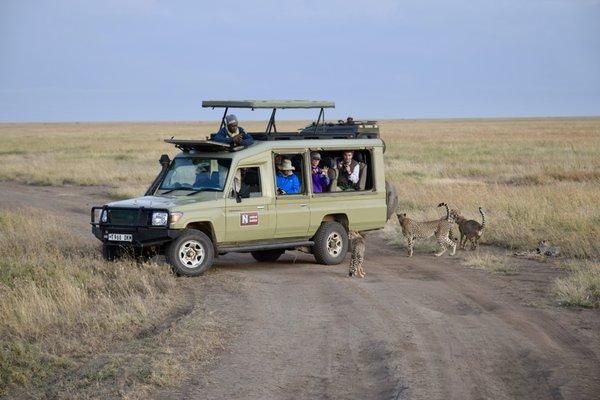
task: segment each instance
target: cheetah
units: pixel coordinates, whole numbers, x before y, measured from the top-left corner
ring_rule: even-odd
[[[452,239],[452,233],[451,229],[454,222],[451,218],[447,219],[444,217],[437,220],[422,222],[415,221],[407,217],[406,213],[396,215],[402,228],[403,235],[406,237],[408,246],[408,257],[412,257],[414,244],[415,239],[423,239],[435,236],[439,245],[441,248],[439,252],[435,253],[435,256],[439,257],[446,251],[448,246],[452,248],[450,255],[454,255],[456,251],[456,244]]]
[[[365,274],[363,267],[365,248],[366,250],[366,238],[365,234],[357,231],[350,231],[349,235],[352,245],[352,249],[351,260],[349,270],[349,277],[356,276],[363,278]]]
[[[459,248],[466,250],[467,241],[470,241],[471,245],[471,250],[475,250],[482,235],[485,228],[485,215],[481,207],[478,208],[482,218],[482,222],[480,223],[474,220],[468,220],[462,216],[458,210],[454,209],[449,211],[449,216],[458,224],[460,233]]]
[[[545,240],[540,241],[537,248],[536,249],[537,254],[551,257],[555,257],[559,255],[560,253],[560,247],[556,246],[552,246],[549,241],[545,239]]]

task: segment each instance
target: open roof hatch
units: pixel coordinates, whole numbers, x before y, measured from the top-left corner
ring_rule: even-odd
[[[229,108],[267,109],[272,109],[272,113],[264,133],[266,136],[273,132],[277,133],[277,128],[275,122],[276,109],[320,109],[319,116],[316,125],[318,126],[322,119],[324,123],[324,108],[335,108],[335,103],[331,101],[292,100],[207,100],[202,102],[202,108],[225,108],[221,121],[220,129],[225,126],[225,118]]]

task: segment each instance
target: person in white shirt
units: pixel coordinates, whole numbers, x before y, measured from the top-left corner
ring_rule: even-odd
[[[343,160],[338,163],[339,175],[337,185],[342,190],[358,190],[359,172],[359,163],[353,159],[353,151],[343,151]]]

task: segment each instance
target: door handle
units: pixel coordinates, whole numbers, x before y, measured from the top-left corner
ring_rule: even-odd
[[[263,209],[266,207],[264,206],[258,206],[255,208],[259,209]]]
[[[238,209],[231,209],[228,211],[233,212],[239,212],[242,210]]]

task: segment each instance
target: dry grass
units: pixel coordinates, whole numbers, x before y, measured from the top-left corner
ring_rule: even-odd
[[[600,263],[596,262],[588,262],[577,261],[567,264],[572,273],[565,278],[556,279],[552,288],[552,292],[556,300],[560,305],[569,306],[576,306],[590,308],[600,308]]]
[[[68,398],[113,397],[118,393],[133,393],[148,386],[165,385],[178,383],[172,376],[182,358],[174,355],[168,341],[172,333],[146,339],[140,334],[174,311],[181,296],[176,280],[165,266],[148,263],[141,266],[130,260],[109,264],[102,260],[96,247],[60,227],[59,221],[34,210],[27,209],[8,212],[0,210],[0,332],[0,396],[23,387],[35,395],[52,393]],[[217,340],[213,332],[205,331],[207,340]],[[187,356],[195,354],[190,344]],[[201,341],[195,341],[195,346],[203,345]],[[110,385],[100,385],[105,381],[111,381]]]
[[[600,118],[561,118],[556,119],[422,120],[381,121],[382,135],[387,145],[386,159],[388,179],[394,182],[399,192],[401,209],[415,219],[434,218],[441,213],[434,206],[443,201],[461,209],[466,216],[479,219],[478,206],[483,206],[489,222],[482,241],[512,249],[532,249],[540,239],[547,239],[559,246],[566,257],[600,258]],[[0,161],[4,167],[0,170],[0,179],[13,180],[35,184],[107,185],[110,196],[116,199],[142,194],[159,169],[158,160],[161,153],[174,154],[174,149],[161,141],[170,136],[203,138],[215,129],[216,123],[189,123],[64,124],[0,124]],[[280,130],[293,130],[303,126],[304,122],[286,121],[277,125]],[[243,125],[250,131],[264,128],[263,122],[248,122]]]
[[[545,238],[560,246],[564,255],[569,257],[600,258],[600,118],[564,119],[484,120],[412,121],[392,121],[382,124],[383,135],[388,145],[386,156],[388,177],[394,181],[399,191],[401,210],[418,219],[431,219],[443,214],[434,207],[442,201],[462,210],[465,216],[479,220],[478,206],[483,206],[487,216],[487,228],[482,241],[512,249],[533,249],[538,241]]]
[[[519,273],[519,269],[517,265],[512,264],[510,259],[506,257],[501,257],[488,253],[478,251],[467,256],[463,264],[468,267],[487,271],[491,273],[502,275],[515,275]]]

